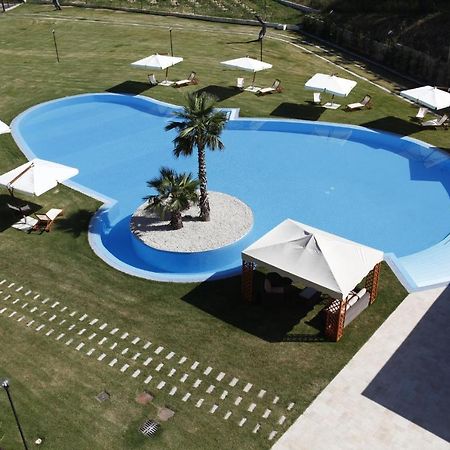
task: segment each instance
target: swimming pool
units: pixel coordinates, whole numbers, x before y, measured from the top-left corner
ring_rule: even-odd
[[[176,107],[143,97],[114,94],[87,94],[57,100],[38,105],[19,115],[12,123],[12,133],[20,148],[28,155],[48,159],[79,168],[79,174],[69,185],[107,201],[93,221],[90,241],[95,251],[111,264],[134,275],[178,281],[197,280],[235,272],[240,268],[240,251],[287,217],[390,253],[397,259],[425,250],[443,241],[448,234],[450,219],[449,197],[450,179],[449,158],[436,148],[415,140],[353,126],[283,119],[241,119],[235,110],[223,134],[225,151],[207,152],[208,186],[210,190],[224,192],[238,198],[251,207],[254,215],[254,226],[250,233],[240,241],[225,249],[227,256],[222,264],[220,254],[209,267],[203,265],[201,270],[177,268],[171,273],[163,273],[141,258],[130,244],[131,235],[129,225],[130,216],[149,192],[145,182],[154,177],[163,165],[179,171],[197,172],[196,157],[175,159],[172,152],[174,132],[165,132],[164,127]]]

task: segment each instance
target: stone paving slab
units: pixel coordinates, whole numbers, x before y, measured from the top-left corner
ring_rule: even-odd
[[[272,450],[324,450],[337,449],[341,450],[368,449],[385,450],[400,449],[405,450],[450,449],[450,368],[450,360],[447,356],[450,345],[450,336],[448,322],[450,318],[450,288],[438,288],[408,295],[399,306],[344,368],[274,445]]]

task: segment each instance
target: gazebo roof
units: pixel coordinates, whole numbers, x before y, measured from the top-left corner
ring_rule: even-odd
[[[346,297],[351,290],[371,271],[376,264],[383,260],[384,254],[380,251],[309,226],[290,219],[286,219],[243,251],[242,256],[243,260],[266,266],[279,273],[303,284],[314,288],[335,298]]]

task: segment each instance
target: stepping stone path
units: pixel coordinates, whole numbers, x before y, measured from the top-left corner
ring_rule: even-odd
[[[160,346],[155,350],[154,354],[155,353],[156,354],[160,354],[164,349],[164,347]]]
[[[239,379],[234,377],[229,384],[229,385],[233,387],[236,386],[237,382],[238,384]]]
[[[217,381],[221,381],[225,376],[225,373],[224,372],[220,372],[218,376],[216,378]]]
[[[129,367],[129,366],[128,364],[124,364],[120,370],[123,374]]]
[[[245,417],[241,419],[239,423],[239,427],[241,427],[246,423],[247,419],[247,417],[246,419]]]

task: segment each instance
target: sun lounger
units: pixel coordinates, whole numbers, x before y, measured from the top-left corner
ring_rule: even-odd
[[[244,88],[244,78],[240,77],[239,76],[236,80],[236,87],[241,90],[245,89]]]
[[[271,87],[261,88],[257,93],[257,95],[264,95],[274,93],[279,93],[282,91],[281,82],[279,79],[275,79]]]
[[[35,214],[38,222],[34,225],[33,230],[39,230],[49,232],[54,222],[59,216],[63,214],[63,210],[61,209],[52,208],[45,214]]]
[[[366,95],[361,102],[355,103],[350,104],[346,105],[346,109],[350,111],[359,110],[366,108],[369,109],[371,108],[371,97],[370,95]]]
[[[424,107],[420,107],[415,117],[415,118],[420,120],[424,119],[425,116],[428,112],[428,108]]]
[[[149,74],[148,76],[148,80],[151,85],[154,86],[158,85],[158,80],[157,82],[156,78],[154,74]]]
[[[193,84],[193,85],[197,85],[198,84],[198,80],[196,76],[196,72],[193,71],[189,76],[187,79],[177,81],[174,83],[173,84],[174,87],[180,87]]]
[[[436,127],[434,128],[441,127],[441,126],[447,129],[448,127],[448,119],[449,121],[447,114],[442,116],[435,119],[429,120],[421,123],[421,126],[426,127]]]
[[[32,231],[38,222],[39,221],[35,218],[30,216],[25,216],[22,218],[17,222],[12,225],[11,226],[16,229],[22,231],[28,232]]]
[[[26,213],[30,212],[31,210],[30,206],[27,204],[26,204],[22,206],[18,206],[7,203],[8,208],[18,213],[23,217],[25,218]]]
[[[313,103],[317,105],[320,105],[321,103],[321,93],[319,92],[314,92],[313,95]]]

